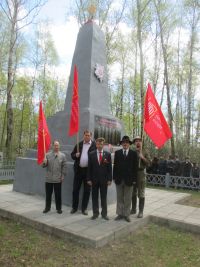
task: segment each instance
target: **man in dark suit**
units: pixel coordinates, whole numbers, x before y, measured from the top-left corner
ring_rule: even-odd
[[[90,151],[96,150],[96,146],[95,142],[91,140],[92,136],[92,134],[89,130],[85,130],[84,133],[83,139],[79,144],[75,146],[71,154],[72,159],[75,160],[74,165],[74,180],[73,184],[72,203],[72,207],[71,214],[75,213],[78,209],[79,201],[79,194],[82,183],[84,185],[82,201],[81,210],[82,208],[82,214],[84,215],[88,215],[87,208],[89,200],[91,187],[87,184],[87,175],[88,159],[88,155]]]
[[[130,145],[132,144],[128,136],[124,136],[120,142],[123,148],[115,152],[114,162],[113,175],[113,180],[115,181],[117,194],[117,211],[116,209],[117,216],[114,220],[120,220],[124,218],[127,222],[130,222],[130,211],[132,199],[133,186],[136,182],[138,165],[138,159],[137,152],[130,149]]]
[[[104,151],[103,148],[105,140],[104,138],[100,137],[96,139],[96,150],[89,153],[88,170],[87,178],[88,182],[89,185],[92,186],[92,202],[93,216],[90,218],[94,220],[94,219],[98,218],[99,214],[99,192],[100,190],[101,206],[102,209],[101,214],[103,219],[108,220],[109,220],[108,216],[107,215],[107,188],[110,184],[111,186],[112,178],[112,167],[111,156],[110,152]]]

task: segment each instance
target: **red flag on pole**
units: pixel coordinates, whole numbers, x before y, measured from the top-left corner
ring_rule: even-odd
[[[150,84],[148,84],[148,86],[145,98],[144,109],[144,129],[147,134],[158,148],[162,147],[165,143],[166,141],[172,137],[172,134],[158,103],[152,90]]]
[[[71,108],[70,122],[69,131],[69,136],[71,136],[77,133],[78,133],[79,129],[79,101],[78,84],[78,73],[76,65],[74,67],[74,72],[73,89],[72,103]]]
[[[42,101],[40,101],[39,110],[38,127],[38,144],[37,159],[37,163],[40,164],[42,163],[45,157],[45,156],[49,149],[51,144],[51,139],[50,132],[49,132],[45,117],[42,106]]]

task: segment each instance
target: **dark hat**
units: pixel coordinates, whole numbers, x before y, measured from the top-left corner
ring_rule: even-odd
[[[140,136],[136,136],[133,140],[133,142],[134,144],[136,140],[138,140],[142,141],[142,138]]]
[[[123,142],[129,142],[129,144],[133,144],[132,143],[130,140],[129,136],[123,136],[121,141],[120,142],[121,145]]]

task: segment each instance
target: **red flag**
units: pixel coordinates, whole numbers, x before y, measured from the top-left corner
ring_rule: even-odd
[[[39,110],[38,127],[38,144],[37,163],[40,164],[43,162],[46,152],[48,152],[49,149],[51,144],[51,138],[46,121],[45,116],[43,112],[42,103],[42,101],[40,101]]]
[[[74,72],[73,89],[72,103],[71,108],[70,122],[69,131],[69,136],[71,136],[77,133],[78,133],[79,129],[79,102],[78,85],[78,73],[76,65],[74,67]]]
[[[145,98],[144,109],[144,129],[147,134],[158,148],[162,147],[165,143],[166,141],[172,137],[172,134],[170,129],[166,121],[158,103],[151,88],[150,84],[148,84],[148,86]]]

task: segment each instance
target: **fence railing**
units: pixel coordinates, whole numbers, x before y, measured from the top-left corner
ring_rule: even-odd
[[[191,189],[200,190],[200,178],[185,177],[177,176],[171,176],[167,173],[166,175],[152,174],[147,174],[147,184],[153,185],[157,185],[164,186],[167,188],[172,187],[176,188],[180,188]]]
[[[146,176],[147,180],[147,184],[152,185],[163,186],[167,188],[171,187],[176,188],[180,188],[191,189],[200,190],[200,178],[185,177],[177,176],[171,176],[167,173],[166,175],[152,174],[147,174]],[[10,163],[0,166],[0,180],[5,180],[14,179],[15,167],[15,162],[10,162]]]
[[[15,165],[15,161],[11,160],[4,159],[4,160],[0,162],[0,180],[7,180],[14,179]]]
[[[14,179],[14,171],[15,173],[14,169],[0,169],[0,180],[10,180]]]

